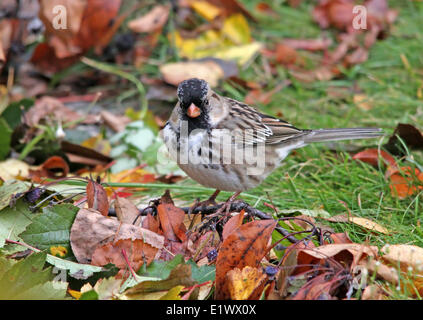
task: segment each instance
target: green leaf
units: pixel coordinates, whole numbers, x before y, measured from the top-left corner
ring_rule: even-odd
[[[4,160],[9,153],[11,140],[12,130],[11,129],[4,118],[0,118],[0,160]]]
[[[26,98],[19,101],[13,102],[9,104],[7,108],[3,111],[2,116],[6,121],[9,125],[11,129],[15,129],[21,122],[23,112],[24,113],[34,105],[34,101],[35,100]]]
[[[79,208],[70,204],[60,204],[52,207],[47,207],[43,209],[43,213],[34,218],[33,221],[20,236],[25,242],[41,250],[48,249],[52,246],[64,246],[69,252],[71,251],[70,244],[70,231],[71,227]]]
[[[183,263],[178,265],[172,270],[167,278],[163,280],[155,281],[144,281],[139,283],[133,287],[129,289],[124,292],[122,297],[125,299],[142,299],[145,294],[155,292],[169,290],[179,285],[186,287],[191,286],[195,284],[195,282],[192,278],[191,271],[191,265]]]
[[[45,252],[38,252],[40,253],[35,253],[24,259],[16,263],[5,272],[0,279],[0,299],[63,299],[66,294],[67,282],[62,283],[54,281],[51,281],[52,277],[51,268],[43,269],[47,256]]]
[[[37,285],[23,292],[16,295],[13,299],[20,300],[53,300],[64,299],[65,297],[68,284],[67,282],[59,281],[50,281],[45,283]]]
[[[172,260],[165,262],[166,261],[161,261],[155,260],[140,274],[141,276],[158,278],[162,279],[166,279],[169,275],[172,270],[178,265],[184,263],[184,259],[183,255],[179,254],[172,259]]]
[[[14,208],[7,207],[0,211],[0,248],[4,246],[5,242],[5,239],[16,241],[20,240],[19,235],[24,231],[27,226],[31,224],[32,220],[38,216],[30,212],[27,204],[23,200],[19,200]]]
[[[98,295],[96,291],[93,289],[83,293],[79,299],[80,300],[98,300]]]
[[[153,143],[155,136],[153,132],[148,128],[138,129],[134,134],[128,135],[125,139],[125,143],[129,144],[133,146],[143,152],[146,151],[149,146]]]
[[[203,283],[209,281],[214,281],[215,279],[215,266],[211,265],[204,265],[200,267],[191,259],[187,261],[187,264],[191,265],[192,274],[192,278],[197,282],[199,283]]]
[[[107,271],[102,267],[85,264],[79,264],[79,263],[67,260],[48,254],[46,260],[49,263],[60,269],[69,271],[69,275],[77,279],[86,279],[94,274],[94,273]]]

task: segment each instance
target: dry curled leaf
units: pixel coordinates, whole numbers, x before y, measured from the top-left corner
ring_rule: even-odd
[[[147,33],[154,32],[161,29],[167,21],[168,19],[170,9],[170,5],[157,5],[145,15],[135,19],[128,22],[128,28],[134,32],[141,33]]]
[[[124,255],[126,254],[130,266],[134,271],[138,271],[139,269],[144,263],[150,264],[153,260],[158,250],[158,249],[146,243],[141,239],[137,239],[133,240],[129,239],[121,239],[115,242],[110,242],[103,245],[99,245],[94,251],[92,255],[91,264],[99,266],[103,266],[112,263],[120,269],[127,267],[127,262]]]
[[[72,250],[78,262],[83,263],[90,263],[93,253],[97,247],[112,241],[117,241],[121,239],[140,239],[151,246],[160,250],[164,244],[164,237],[157,234],[151,231],[131,224],[121,223],[115,218],[102,216],[97,210],[83,208],[78,211],[70,232],[70,239]]]
[[[215,299],[229,299],[230,295],[227,287],[226,274],[231,270],[235,268],[243,268],[246,266],[257,267],[267,252],[267,246],[272,232],[277,222],[273,220],[265,220],[263,221],[253,221],[242,225],[229,235],[224,241],[219,251],[216,263],[216,286]]]
[[[87,184],[86,189],[88,208],[91,208],[100,212],[102,215],[107,216],[109,211],[109,203],[107,194],[105,190],[101,184],[91,179]]]

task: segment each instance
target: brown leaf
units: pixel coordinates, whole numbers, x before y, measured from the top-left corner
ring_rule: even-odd
[[[332,43],[332,40],[328,38],[306,39],[297,39],[285,38],[282,42],[283,44],[288,46],[294,49],[313,51],[327,50]]]
[[[105,165],[111,162],[113,159],[105,155],[90,148],[84,147],[78,144],[74,144],[67,141],[61,141],[61,149],[69,158],[70,162],[81,163],[91,165]]]
[[[240,226],[242,225],[243,220],[245,212],[245,210],[242,210],[242,211],[235,215],[230,218],[226,223],[224,227],[222,232],[222,236],[223,240],[225,239]]]
[[[224,72],[221,66],[216,62],[212,60],[207,60],[203,61],[191,61],[171,63],[161,65],[159,68],[164,80],[168,83],[177,86],[181,82],[187,79],[192,78],[197,78],[205,80],[209,83],[211,87],[217,87],[219,80],[224,79]]]
[[[248,18],[253,21],[257,21],[256,20],[249,12],[244,6],[243,4],[236,0],[208,0],[208,2],[217,7],[221,10],[224,16],[227,17],[232,15],[236,13],[240,13],[247,17]]]
[[[120,132],[124,130],[127,124],[129,124],[132,120],[125,116],[119,116],[112,113],[106,110],[102,110],[100,113],[101,118],[104,122],[109,127],[116,132]]]
[[[91,264],[99,266],[103,266],[112,263],[121,270],[128,266],[122,250],[124,250],[128,258],[128,262],[136,273],[143,264],[145,260],[148,266],[153,260],[158,250],[157,248],[145,243],[140,239],[130,240],[132,239],[122,239],[115,242],[110,242],[106,244],[98,246],[93,252],[92,257]]]
[[[334,233],[330,235],[331,240],[332,238],[333,243],[339,244],[352,243],[353,243],[346,232],[342,233]]]
[[[267,92],[265,92],[260,89],[254,89],[249,92],[243,101],[247,104],[256,104],[258,103],[266,105],[266,104],[270,103],[273,95],[287,86],[292,83],[288,80],[286,80],[281,83],[271,90]]]
[[[341,30],[345,30],[351,25],[354,18],[353,10],[354,6],[353,2],[348,0],[326,0],[320,2],[313,10],[312,15],[314,20],[318,23],[321,28],[328,28],[329,26],[333,26]]]
[[[43,163],[38,170],[29,169],[29,176],[34,182],[41,183],[43,178],[47,178],[56,179],[63,178],[67,176],[69,172],[69,167],[67,163],[64,159],[59,156],[52,156]]]
[[[134,32],[143,33],[148,33],[157,31],[161,29],[167,21],[170,9],[170,5],[157,5],[145,15],[137,18],[128,22],[128,28]]]
[[[383,254],[381,258],[395,268],[400,267],[401,271],[401,287],[406,286],[409,292],[416,296],[416,289],[421,296],[423,293],[423,248],[413,245],[398,244],[400,245],[385,245],[381,250]]]
[[[423,149],[423,136],[421,132],[414,126],[410,124],[405,124],[401,123],[397,125],[393,134],[390,138],[388,142],[384,147],[394,154],[400,154],[400,153],[396,144],[400,145],[397,136],[398,135],[408,147],[418,149]]]
[[[381,158],[385,164],[390,165],[388,166],[396,167],[396,160],[388,153],[382,150],[376,149],[367,149],[365,150],[360,152],[354,155],[353,158],[355,160],[359,160],[369,164],[376,167],[379,165],[379,158]]]
[[[388,168],[385,174],[385,178],[389,178],[390,182],[391,195],[400,199],[404,199],[415,194],[419,190],[423,190],[423,172],[421,172],[416,168],[413,170],[410,166],[404,167],[389,167]]]
[[[166,238],[173,241],[179,241],[179,240],[183,242],[187,239],[186,234],[186,229],[184,223],[185,213],[181,208],[176,207],[172,204],[166,203],[162,203],[158,205],[157,209],[160,225],[163,231]]]
[[[227,287],[226,274],[231,270],[235,268],[243,268],[246,266],[257,267],[267,252],[267,246],[272,232],[277,222],[273,220],[264,220],[262,221],[253,221],[243,225],[238,228],[225,239],[219,251],[216,263],[216,284],[215,299],[229,299],[230,295]]]
[[[46,34],[47,42],[39,45],[43,49],[36,48],[31,61],[40,68],[47,67],[47,70],[54,72],[68,66],[77,60],[86,52],[93,47],[101,48],[108,44],[109,40],[117,28],[122,19],[115,19],[120,8],[121,0],[91,0],[87,1],[83,0],[72,1],[68,0],[41,0],[40,17],[43,21],[46,28]],[[69,20],[69,25],[66,29],[56,28],[52,24],[57,15],[52,8],[57,5],[63,5],[66,9],[66,15]],[[58,66],[50,65],[53,61],[57,62]]]
[[[98,211],[91,209],[80,209],[78,212],[71,228],[70,237],[70,241],[73,253],[79,263],[90,263],[93,253],[97,247],[113,241],[117,241],[121,239],[141,239],[144,243],[148,244],[157,249],[162,249],[164,244],[164,237],[157,234],[151,231],[131,224],[121,223],[115,218],[102,216]]]
[[[160,225],[159,221],[149,213],[148,213],[146,217],[143,219],[142,224],[142,228],[144,228],[153,232],[158,233],[159,233],[159,229]]]
[[[89,208],[99,211],[102,215],[106,216],[108,215],[109,207],[109,203],[107,194],[105,190],[101,184],[96,182],[92,180],[90,180],[87,185],[86,188],[87,199],[88,207]]]
[[[96,116],[90,115],[83,115],[68,108],[58,99],[48,96],[44,96],[36,101],[33,107],[30,108],[25,114],[25,122],[28,126],[33,127],[40,123],[42,121],[48,121],[49,119],[53,119],[56,121],[68,122],[81,121],[81,123],[90,124],[94,123],[98,121]]]
[[[135,219],[136,219],[139,214],[139,211],[137,207],[129,200],[125,198],[120,197],[116,197],[115,203],[114,204],[117,217],[120,221],[124,223],[133,224]]]

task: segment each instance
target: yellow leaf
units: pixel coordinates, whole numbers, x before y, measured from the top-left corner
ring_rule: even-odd
[[[371,109],[372,107],[371,103],[370,105],[370,100],[368,96],[363,94],[356,94],[355,96],[354,94],[353,100],[356,106],[363,110],[367,111]]]
[[[234,14],[225,20],[223,26],[221,30],[223,36],[228,38],[235,44],[243,44],[251,42],[251,36],[249,26],[247,21],[242,14]]]
[[[221,9],[205,1],[204,1],[193,0],[189,2],[189,4],[196,12],[207,20],[210,21],[214,20],[217,16],[221,14]]]
[[[50,252],[53,256],[58,256],[62,258],[66,256],[68,252],[68,251],[65,247],[59,246],[53,246],[49,248]]]
[[[256,55],[262,45],[256,42],[251,42],[251,35],[248,23],[244,16],[240,14],[235,14],[225,20],[221,31],[211,30],[206,31],[196,38],[184,39],[178,31],[169,34],[170,40],[174,42],[180,56],[190,59],[199,59],[207,57],[212,57],[219,58],[223,60],[234,60],[240,65],[245,64]]]
[[[73,297],[74,297],[74,298],[79,300],[82,294],[81,292],[74,290],[68,289],[68,293]]]
[[[179,300],[181,299],[179,295],[181,291],[184,287],[185,286],[180,285],[178,286],[176,286],[170,289],[166,294],[161,297],[160,296],[160,300]]]
[[[263,285],[266,278],[261,269],[246,266],[242,270],[236,268],[228,272],[227,276],[228,282],[228,288],[230,293],[231,299],[236,300],[247,300],[256,290],[258,288]]]
[[[349,217],[349,221],[366,229],[373,231],[379,232],[385,234],[389,234],[389,230],[370,220],[365,218],[357,217]]]
[[[262,44],[255,42],[248,44],[239,46],[235,46],[229,47],[216,53],[214,57],[227,60],[236,60],[240,66],[245,64],[254,58],[261,48]]]
[[[105,155],[109,154],[111,150],[111,146],[109,141],[104,139],[102,133],[98,135],[90,138],[81,143],[82,146],[95,150]]]
[[[26,163],[17,159],[7,159],[7,160],[0,162],[0,178],[4,180],[4,181],[16,179],[24,179],[28,178],[29,173],[29,169],[33,169],[36,167],[31,167]]]

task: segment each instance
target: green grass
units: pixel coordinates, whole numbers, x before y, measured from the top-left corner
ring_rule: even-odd
[[[423,31],[420,26],[423,19],[423,3],[410,1],[390,1],[391,8],[399,9],[399,16],[388,37],[379,41],[371,48],[369,60],[344,72],[343,76],[338,80],[305,84],[290,78],[287,72],[281,67],[277,76],[268,77],[263,70],[263,61],[260,57],[246,69],[241,71],[241,77],[248,80],[263,82],[269,90],[285,79],[291,79],[294,84],[273,95],[271,103],[265,106],[257,106],[263,111],[272,114],[282,113],[284,118],[298,127],[305,128],[377,126],[386,129],[387,135],[382,141],[376,140],[355,141],[356,145],[375,147],[384,142],[399,122],[408,123],[423,128],[423,101],[417,97],[418,88],[423,85]],[[379,247],[387,243],[405,243],[423,246],[423,230],[417,227],[423,216],[422,192],[402,201],[392,196],[382,168],[376,169],[369,165],[352,160],[351,155],[345,152],[332,152],[323,144],[316,144],[299,150],[286,159],[283,166],[270,175],[262,185],[244,194],[244,199],[269,213],[269,208],[263,206],[263,201],[274,203],[280,209],[305,208],[311,209],[322,207],[333,215],[347,213],[342,200],[354,215],[372,219],[393,232],[389,236],[371,233],[353,224],[334,223],[330,225],[338,232],[347,231],[353,241],[361,242],[368,240]],[[258,22],[252,25],[254,38],[264,43],[279,42],[283,37],[298,38],[314,38],[322,36],[322,30],[311,20],[311,1],[304,1],[299,9],[289,8],[284,1],[267,1],[281,17],[277,20],[265,15],[258,15]],[[342,98],[328,97],[327,88],[354,88],[369,97],[372,108],[367,111],[359,109],[353,102],[353,93]],[[189,186],[199,186],[194,182],[187,180],[178,184],[187,188],[171,190],[174,197],[193,203],[193,191]],[[218,89],[219,93],[243,100],[246,90],[225,83]],[[195,192],[195,196],[205,200],[213,191],[199,188]],[[423,165],[422,152],[412,151],[411,155],[418,164]],[[243,1],[252,12],[258,0]],[[148,196],[158,196],[162,190],[148,190]],[[324,34],[334,39],[334,30],[326,30]],[[223,193],[217,200],[225,200],[230,193]],[[305,59],[314,59],[309,53],[303,53]],[[339,143],[340,148],[351,143]],[[406,58],[405,64],[401,56]],[[164,51],[160,50],[161,58]]]

